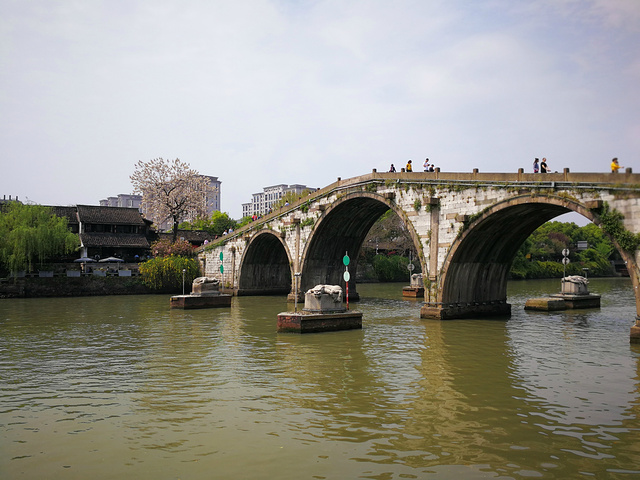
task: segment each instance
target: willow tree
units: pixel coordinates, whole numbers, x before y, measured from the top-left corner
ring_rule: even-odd
[[[201,175],[188,164],[177,159],[173,160],[166,160],[158,158],[146,162],[140,161],[136,164],[135,171],[130,177],[134,188],[134,192],[142,195],[142,206],[147,216],[157,224],[169,221],[173,224],[173,241],[176,242],[179,223],[188,218],[206,217],[207,199],[213,190],[207,177]]]
[[[40,265],[56,256],[71,253],[79,247],[79,237],[69,231],[67,219],[56,216],[51,208],[39,205],[27,205],[17,202],[12,202],[0,212],[0,261],[10,271],[32,271],[34,264],[39,263]]]

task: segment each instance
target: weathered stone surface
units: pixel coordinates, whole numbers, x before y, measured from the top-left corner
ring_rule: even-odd
[[[192,283],[192,295],[220,295],[219,288],[219,283],[198,283],[200,284]]]
[[[590,294],[585,294],[580,295],[566,294],[561,294],[551,295],[551,297],[556,299],[560,299],[564,301],[568,309],[597,308],[599,308],[601,303],[601,296],[594,294]]]
[[[544,298],[533,298],[527,300],[524,309],[527,310],[552,311],[567,310],[567,305],[563,299],[557,298],[546,297]]]
[[[217,307],[231,307],[232,296],[225,294],[219,294],[217,295],[184,295],[172,296],[170,299],[170,308],[187,309],[216,308]]]
[[[362,313],[360,312],[351,310],[346,312],[324,313],[298,312],[283,312],[278,315],[277,328],[277,332],[309,333],[313,333],[354,329],[358,329],[362,328]]]
[[[426,319],[430,319],[447,320],[465,318],[488,317],[498,317],[509,316],[511,313],[511,305],[503,302],[490,302],[485,304],[472,305],[446,306],[437,306],[426,304],[421,307],[420,317]]]
[[[417,287],[407,286],[402,288],[402,295],[405,297],[416,298],[420,298],[424,296],[424,288],[422,287]]]
[[[346,310],[342,302],[342,288],[337,285],[317,285],[305,293],[305,301],[304,310],[311,312],[340,312]]]
[[[588,286],[588,279],[582,276],[569,276],[562,279],[561,282],[562,287],[561,290],[563,294],[582,295],[589,295],[587,284]]]
[[[637,326],[632,326],[630,332],[630,342],[633,343],[639,343],[640,345],[640,326],[635,325]]]

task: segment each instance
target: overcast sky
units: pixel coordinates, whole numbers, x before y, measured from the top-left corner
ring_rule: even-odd
[[[100,199],[133,190],[129,178],[137,161],[160,157],[181,159],[203,174],[217,176],[222,182],[222,210],[239,219],[242,205],[265,186],[284,183],[323,187],[335,181],[414,160],[419,166],[427,156],[445,171],[515,172],[521,167],[530,172],[533,158],[546,156],[552,171],[567,167],[576,172],[608,171],[611,157],[618,156],[622,165],[640,172],[640,0],[233,0],[171,1],[155,0],[0,0],[0,194],[47,205],[97,204]]]

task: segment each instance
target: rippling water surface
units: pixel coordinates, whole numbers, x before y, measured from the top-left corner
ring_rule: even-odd
[[[640,474],[640,348],[629,344],[629,330],[636,313],[629,279],[593,279],[590,291],[603,294],[602,309],[551,313],[523,311],[525,299],[557,292],[558,281],[515,282],[509,285],[513,314],[509,320],[420,321],[420,302],[401,298],[401,284],[359,285],[362,301],[352,306],[364,312],[363,330],[306,335],[275,333],[276,314],[291,308],[282,297],[234,297],[231,309],[187,311],[169,310],[167,296],[149,296],[0,300],[0,478],[308,479],[495,478],[638,478]]]

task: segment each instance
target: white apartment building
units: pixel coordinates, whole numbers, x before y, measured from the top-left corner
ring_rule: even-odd
[[[141,211],[140,207],[142,200],[142,196],[133,194],[120,194],[116,197],[109,197],[105,199],[99,201],[100,206],[117,207],[122,207],[137,208]]]
[[[294,192],[296,194],[301,194],[305,190],[315,191],[316,188],[307,187],[306,185],[295,184],[293,185],[280,184],[262,188],[263,192],[253,194],[251,202],[242,204],[243,217],[256,215],[258,216],[268,214],[275,203],[279,201],[284,195],[290,192]]]

